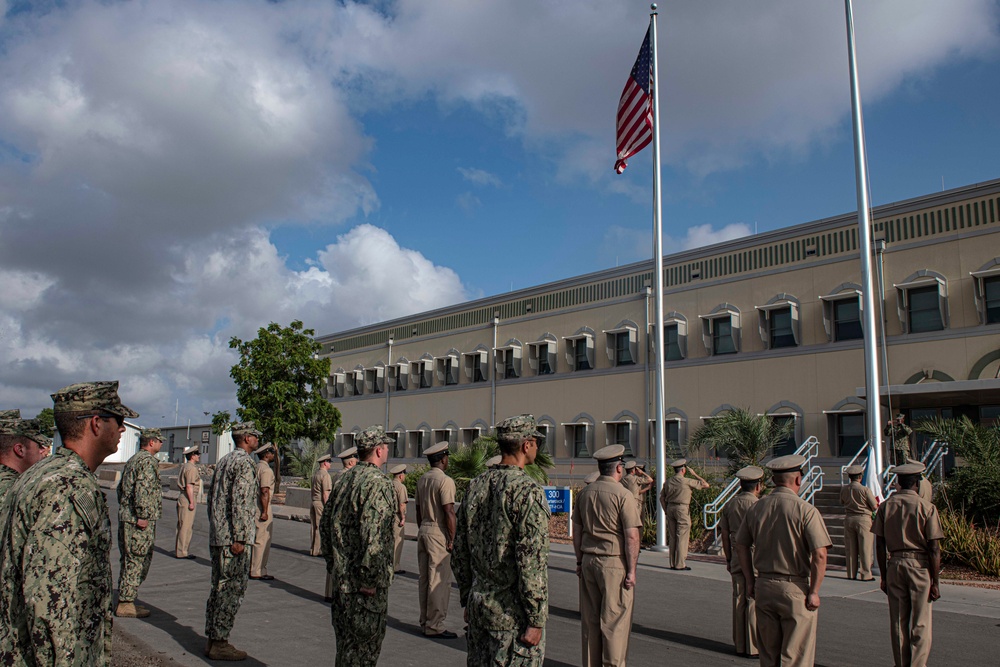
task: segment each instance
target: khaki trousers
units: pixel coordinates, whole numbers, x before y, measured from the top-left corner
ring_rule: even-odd
[[[766,578],[762,576],[757,578],[755,596],[760,667],[813,667],[815,658],[816,634],[818,615],[816,611],[809,611],[805,605],[809,584],[805,583]]]
[[[890,631],[895,667],[922,667],[928,664],[932,635],[932,605],[928,598],[932,581],[925,559],[893,556],[888,562],[886,578],[890,617]]]
[[[311,540],[310,556],[321,556],[322,552],[319,526],[323,511],[323,504],[315,501],[311,503],[310,514]]]
[[[665,512],[669,550],[670,564],[671,568],[677,569],[684,568],[688,550],[691,522],[688,505],[672,503],[667,505]]]
[[[269,514],[269,520],[264,522],[257,521],[256,536],[252,558],[250,574],[251,577],[259,577],[267,574],[267,566],[272,539],[273,517]]]
[[[757,656],[758,652],[757,645],[757,625],[755,605],[755,601],[747,596],[747,586],[745,576],[741,573],[731,574],[732,582],[733,626],[733,639],[736,652],[741,655]]]
[[[192,510],[188,509],[189,503],[186,495],[182,493],[177,503],[177,527],[175,543],[175,557],[180,558],[186,558],[189,554],[189,549],[193,531],[193,527],[197,506]]]
[[[606,667],[625,666],[627,658],[634,600],[634,590],[625,590],[622,585],[626,575],[626,568],[622,556],[598,556],[584,553],[579,582],[579,592],[582,639],[582,667]]]
[[[403,552],[403,546],[405,535],[405,528],[399,525],[398,516],[394,520],[394,563],[393,567],[394,571],[399,571]]]
[[[450,562],[450,555],[446,547],[447,543],[444,533],[436,526],[421,525],[418,532],[418,555],[419,577],[418,588],[420,612],[419,623],[423,633],[431,635],[443,632],[449,604],[451,575]]]
[[[860,577],[864,581],[872,578],[872,568],[874,536],[871,532],[872,520],[870,514],[847,514],[844,526],[848,577],[853,580]]]

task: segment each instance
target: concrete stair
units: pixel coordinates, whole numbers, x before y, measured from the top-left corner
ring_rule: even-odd
[[[828,553],[828,565],[846,567],[846,551],[844,541],[844,530],[845,514],[839,500],[840,496],[841,485],[828,484],[814,496],[814,506],[821,512],[833,545]]]

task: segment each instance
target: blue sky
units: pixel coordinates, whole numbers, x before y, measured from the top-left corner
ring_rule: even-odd
[[[80,379],[119,378],[126,401],[156,423],[180,401],[180,420],[234,407],[229,336],[252,337],[257,327],[299,318],[323,334],[648,258],[651,251],[650,149],[632,159],[624,176],[614,174],[614,110],[648,22],[648,3],[601,0],[477,3],[437,0],[396,0],[377,3],[209,0],[27,3],[0,2],[0,315],[0,405],[37,413],[53,390]],[[849,212],[856,207],[843,3],[780,0],[660,3],[661,126],[663,135],[665,248],[669,252]],[[1000,3],[995,0],[868,0],[855,7],[873,203],[888,203],[999,176]]]

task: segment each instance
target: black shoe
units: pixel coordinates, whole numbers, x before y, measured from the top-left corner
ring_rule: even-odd
[[[688,566],[686,566],[681,568],[673,567],[669,568],[672,570],[681,571],[689,571],[692,569]]]
[[[406,571],[402,569],[394,571],[395,576],[396,575],[401,575],[406,573]]]
[[[455,633],[447,630],[437,634],[425,634],[425,637],[433,639],[455,639],[459,636]]]
[[[274,576],[270,575],[263,575],[258,577],[250,576],[249,579],[254,580],[269,581],[274,580]]]
[[[192,554],[187,556],[186,555],[185,559],[189,559],[191,560],[196,559],[196,556]]]

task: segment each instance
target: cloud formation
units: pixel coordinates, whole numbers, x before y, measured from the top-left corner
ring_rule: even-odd
[[[459,167],[457,170],[464,180],[477,185],[498,187],[502,186],[502,182],[500,178],[494,174],[484,170],[476,168],[469,168]]]

